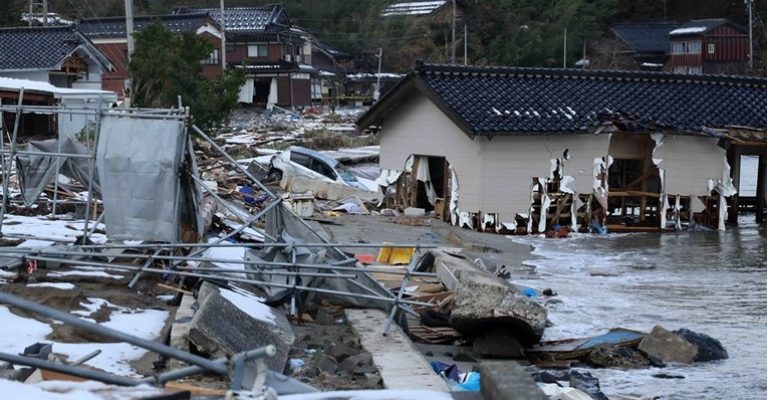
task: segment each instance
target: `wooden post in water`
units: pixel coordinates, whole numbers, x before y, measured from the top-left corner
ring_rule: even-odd
[[[766,206],[766,151],[764,147],[759,156],[757,186],[755,204],[755,214],[757,223],[763,223],[765,220],[765,215],[764,211]]]

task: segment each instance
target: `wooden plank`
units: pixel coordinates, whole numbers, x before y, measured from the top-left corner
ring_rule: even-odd
[[[170,389],[189,391],[192,395],[197,396],[225,396],[227,391],[226,389],[220,389],[198,386],[193,385],[192,383],[177,381],[170,381],[165,384],[165,388]]]

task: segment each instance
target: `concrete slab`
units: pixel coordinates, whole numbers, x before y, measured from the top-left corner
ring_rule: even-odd
[[[193,307],[195,300],[193,296],[186,294],[182,298],[181,302],[175,313],[174,320],[171,327],[170,338],[170,345],[180,350],[189,351],[189,347],[188,336],[192,319],[194,315],[194,311]],[[171,358],[169,361],[169,367],[173,369],[188,365],[184,362]]]
[[[360,339],[361,346],[372,355],[374,365],[379,369],[385,388],[403,390],[430,390],[444,392],[449,392],[450,388],[433,370],[425,358],[416,348],[412,342],[398,326],[393,324],[387,336],[382,336],[382,330],[386,323],[388,315],[380,310],[368,309],[358,310],[346,309],[345,313],[350,325]]]

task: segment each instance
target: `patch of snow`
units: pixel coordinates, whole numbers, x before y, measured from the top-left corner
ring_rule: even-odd
[[[245,270],[245,265],[241,262],[245,259],[246,247],[237,247],[233,246],[231,247],[213,247],[208,249],[204,254],[203,258],[221,259],[230,260],[233,262],[212,262],[210,263],[219,268]],[[230,276],[240,276],[245,278],[245,274],[239,275],[241,274],[235,275],[234,274]],[[217,239],[209,239],[209,242],[213,242]]]
[[[641,66],[646,67],[660,68],[663,67],[663,64],[657,63],[653,63],[645,62],[641,64]]]
[[[50,220],[44,217],[32,217],[13,215],[5,215],[3,226],[3,234],[10,237],[16,237],[29,238],[37,240],[47,240],[59,242],[67,242],[72,243],[76,241],[78,236],[82,235],[83,221],[72,222],[74,221]],[[96,233],[88,237],[95,243],[104,243],[107,239],[105,235]]]
[[[44,240],[28,239],[16,246],[17,247],[23,248],[46,247],[51,246],[55,244],[55,242],[51,241]]]
[[[3,399],[8,400],[27,400],[31,399],[38,400],[98,400],[102,398],[86,391],[74,388],[65,392],[56,393],[45,390],[37,385],[28,385],[20,382],[0,379],[0,393],[3,393]]]
[[[108,278],[115,279],[122,279],[125,277],[121,275],[113,275],[103,271],[95,270],[84,270],[79,268],[74,270],[66,271],[61,271],[51,272],[47,274],[47,276],[61,278],[69,276],[87,276]]]
[[[172,300],[175,296],[176,295],[170,294],[168,295],[157,295],[156,298],[162,301],[168,301]]]
[[[151,340],[157,338],[162,330],[169,315],[168,311],[158,310],[137,310],[129,313],[121,312],[113,312],[110,316],[110,320],[100,324],[109,328],[127,333],[144,339]]]
[[[706,32],[707,28],[703,26],[694,26],[696,27],[691,27],[681,28],[675,29],[669,32],[669,35],[679,35],[697,33]]]
[[[65,290],[70,290],[75,289],[75,285],[71,283],[61,282],[44,282],[42,283],[38,283],[28,284],[27,287],[48,287]]]
[[[122,400],[131,400],[141,398],[150,398],[161,397],[164,392],[163,388],[158,388],[147,385],[142,385],[130,387],[122,387],[94,381],[75,382],[69,381],[44,381],[30,386],[38,388],[54,394],[72,396],[76,394],[82,396],[94,396],[99,399]],[[76,397],[79,399],[89,399],[94,397]],[[68,399],[75,397],[65,397]]]
[[[409,400],[418,399],[441,400],[449,400],[454,399],[449,393],[425,390],[355,390],[353,391],[341,391],[325,392],[280,396],[280,400],[335,400],[339,399],[352,400]]]
[[[219,288],[219,291],[222,297],[229,301],[238,308],[249,315],[252,318],[268,322],[275,323],[275,318],[272,309],[268,306],[262,303],[257,296],[248,294],[244,292],[237,292],[227,289]]]

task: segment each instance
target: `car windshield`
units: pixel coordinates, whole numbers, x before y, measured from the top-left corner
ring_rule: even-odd
[[[337,166],[336,169],[339,175],[344,181],[349,182],[357,182],[358,180],[356,176],[350,171],[340,166]]]

